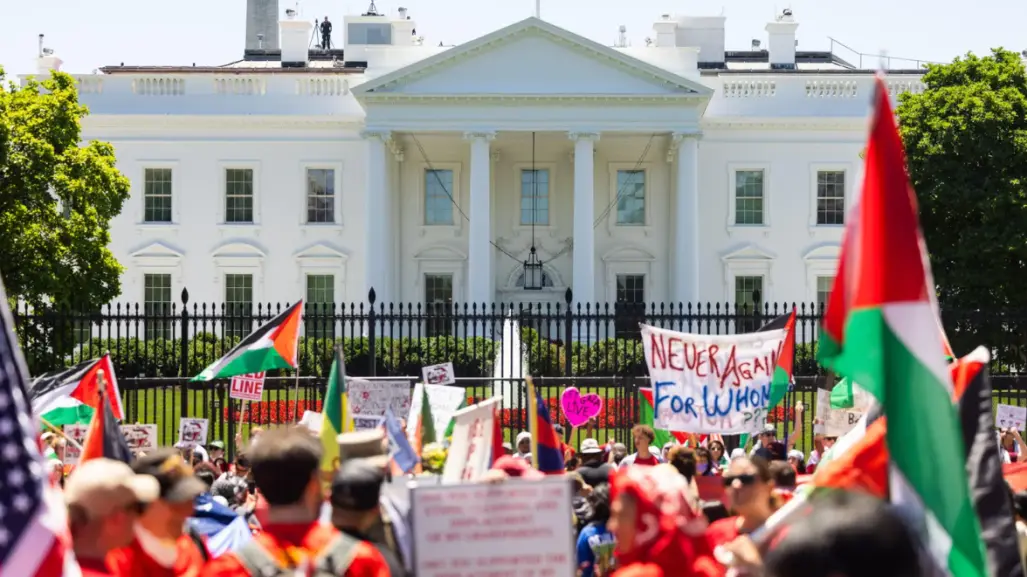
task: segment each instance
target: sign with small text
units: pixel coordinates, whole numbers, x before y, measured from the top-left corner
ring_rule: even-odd
[[[456,384],[454,367],[452,362],[422,367],[422,371],[423,380],[426,384],[435,385],[447,385]]]
[[[180,420],[177,443],[183,443],[202,446],[206,445],[208,434],[209,421],[207,419],[182,417]]]
[[[460,483],[477,481],[491,467],[492,445],[494,430],[495,408],[501,399],[497,397],[458,411],[454,415],[453,433],[442,476],[443,483]]]
[[[67,465],[74,465],[78,464],[81,454],[79,447],[85,442],[85,438],[88,431],[89,425],[85,424],[70,424],[64,425],[63,430],[66,437],[78,443],[78,447],[70,442],[66,442],[63,462]]]
[[[156,450],[158,447],[158,430],[156,424],[122,424],[121,429],[122,433],[125,438],[129,448],[133,451],[140,451],[147,452]]]
[[[996,427],[1004,429],[1008,428],[1023,432],[1027,423],[1027,407],[1021,407],[1004,404],[998,404],[996,410],[995,421]]]
[[[265,372],[249,373],[232,377],[231,381],[229,394],[230,398],[247,401],[261,401],[266,374]]]

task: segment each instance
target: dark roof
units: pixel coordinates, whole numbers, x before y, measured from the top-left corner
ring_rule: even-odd
[[[245,49],[243,60],[248,61],[281,61],[281,49]],[[331,61],[334,59],[340,61],[344,61],[344,51],[341,49],[332,49],[328,50],[316,49],[309,49],[307,58],[311,61]]]
[[[208,74],[212,73],[223,74],[308,74],[313,71],[319,74],[355,74],[364,72],[365,68],[356,66],[348,67],[259,67],[235,66],[108,66],[99,69],[105,74]]]

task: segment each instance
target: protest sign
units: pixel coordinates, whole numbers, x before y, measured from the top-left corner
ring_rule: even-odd
[[[865,413],[866,407],[865,393],[858,389],[854,389],[854,407],[843,409],[835,409],[830,406],[830,391],[818,388],[817,392],[815,417],[813,421],[815,434],[821,434],[828,437],[842,437],[856,426]]]
[[[575,387],[568,387],[561,394],[561,408],[569,424],[574,427],[579,427],[588,422],[588,420],[599,415],[602,409],[603,404],[602,399],[598,394],[592,393],[581,395],[580,391]]]
[[[418,382],[414,388],[407,420],[407,431],[408,437],[412,437],[416,434],[417,418],[421,413],[422,395],[422,386],[426,390],[437,435],[443,435],[449,426],[454,414],[461,405],[466,403],[467,391],[461,387],[434,385],[424,385]],[[405,414],[397,412],[397,415]]]
[[[303,412],[299,425],[305,427],[313,433],[316,434],[320,434],[323,424],[323,415],[324,414],[308,410]]]
[[[231,379],[229,395],[231,399],[237,399],[247,401],[260,401],[262,396],[266,373],[264,372],[259,372],[235,376]]]
[[[454,424],[453,433],[442,476],[444,483],[475,482],[490,468],[491,462],[494,429],[495,409],[501,399],[497,397],[458,411],[454,415]]]
[[[125,424],[121,426],[121,431],[126,441],[129,448],[134,451],[142,451],[147,452],[156,450],[158,447],[157,424]]]
[[[1011,428],[1020,431],[1024,431],[1025,423],[1027,423],[1027,407],[1021,407],[1004,404],[998,404],[996,411],[995,420],[996,427],[1003,428]]]
[[[432,385],[448,385],[456,383],[454,367],[452,362],[449,362],[440,364],[422,367],[423,382]]]
[[[571,484],[563,477],[529,481],[510,479],[498,484],[459,484],[435,486],[415,486],[410,493],[414,540],[414,573],[419,577],[478,577],[484,575],[527,575],[561,577],[576,575],[571,504]]]
[[[69,424],[63,426],[63,430],[66,437],[75,441],[80,446],[85,442],[85,438],[89,427],[87,424]],[[64,463],[67,465],[73,465],[78,464],[80,458],[81,452],[77,446],[70,442],[65,443]]]
[[[387,409],[391,407],[395,415],[408,415],[411,405],[411,396],[410,385],[408,381],[372,381],[364,379],[349,379],[347,383],[347,392],[349,407],[356,429],[375,428],[381,424]]]
[[[673,431],[728,434],[757,432],[765,423],[771,383],[778,354],[786,333],[783,329],[736,335],[709,335],[689,334],[643,325],[641,329],[645,356],[654,394],[654,428]]]
[[[206,445],[208,432],[209,421],[206,419],[181,417],[180,420],[177,443],[183,443],[202,446]]]

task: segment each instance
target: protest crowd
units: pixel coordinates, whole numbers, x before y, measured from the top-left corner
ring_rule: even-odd
[[[288,426],[250,429],[232,444],[207,440],[206,424],[184,418],[174,447],[127,441],[148,432],[117,423],[124,415],[110,359],[97,361],[87,372],[27,378],[4,297],[0,357],[0,576],[228,577],[232,576],[607,577],[703,577],[1022,576],[1027,535],[1027,486],[1018,467],[1027,455],[1018,427],[995,427],[984,351],[953,359],[930,297],[930,280],[887,92],[881,89],[871,131],[858,229],[850,225],[841,269],[824,318],[820,363],[845,379],[825,391],[811,421],[801,403],[784,434],[764,417],[789,386],[795,320],[748,335],[705,336],[641,327],[653,384],[652,413],[622,440],[595,432],[596,408],[575,395],[563,408],[567,422],[588,434],[575,445],[525,377],[528,428],[508,440],[497,417],[504,395],[467,407],[464,390],[449,385],[452,367],[427,367],[425,379],[370,419],[354,391],[368,383],[347,376],[341,350],[337,350],[320,414],[310,413]],[[201,383],[295,366],[301,302],[261,327],[193,380]],[[706,406],[695,405],[685,375],[689,348],[711,342],[745,367],[747,382],[733,382],[708,345],[710,373],[699,382]],[[732,388],[728,404],[764,418],[735,422],[727,412],[712,420],[708,397]],[[69,386],[90,417],[84,424],[57,420],[56,398],[66,399]],[[808,453],[796,448],[804,423],[813,423],[814,446]],[[858,416],[839,431],[827,419],[835,410]],[[83,436],[69,434],[69,426],[82,426]]]

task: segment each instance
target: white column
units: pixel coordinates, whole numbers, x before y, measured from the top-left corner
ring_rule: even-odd
[[[365,235],[365,281],[367,289],[374,288],[376,295],[376,303],[389,303],[394,301],[389,280],[389,272],[392,268],[388,234],[392,229],[388,212],[389,202],[388,195],[387,142],[391,134],[387,131],[364,131],[363,136],[367,142],[367,153]],[[360,300],[367,299],[366,288]]]
[[[699,187],[698,172],[699,168],[698,149],[699,134],[690,133],[686,134],[680,133],[674,135],[677,151],[676,199],[673,225],[674,235],[674,248],[672,262],[672,268],[674,277],[673,294],[674,303],[697,303],[699,296]]]
[[[570,138],[575,142],[574,155],[573,239],[572,286],[574,303],[592,303],[594,308],[596,302],[595,293],[595,253],[594,230],[595,211],[594,204],[594,144],[599,138],[598,133],[570,133]]]
[[[493,282],[491,232],[491,211],[490,206],[491,184],[490,170],[491,166],[490,142],[495,136],[495,132],[467,132],[464,136],[470,143],[470,200],[468,216],[468,287],[467,300],[469,304],[479,306],[492,304],[493,299]]]

